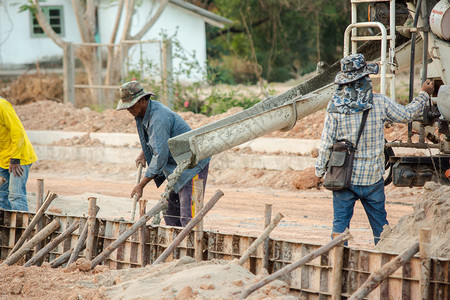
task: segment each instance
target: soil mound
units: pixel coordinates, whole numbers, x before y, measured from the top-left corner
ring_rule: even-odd
[[[297,189],[302,190],[307,189],[316,188],[315,175],[315,169],[314,167],[310,167],[298,172],[297,173],[295,177],[292,181],[293,186]]]
[[[381,241],[377,244],[376,249],[383,251],[399,253],[411,246],[418,240],[419,230],[423,228],[430,228],[432,232],[430,256],[450,259],[450,187],[439,185],[433,182],[427,182],[424,187],[423,198],[420,202],[416,202],[413,207],[414,210],[412,214],[402,217],[393,229],[386,225],[381,236]]]
[[[0,95],[9,101],[14,105],[19,105],[44,100],[52,100],[62,102],[63,100],[63,80],[61,76],[57,74],[44,74],[39,73],[35,74],[24,74],[18,77],[12,82],[9,84],[0,84]]]
[[[28,299],[181,299],[236,299],[242,291],[258,281],[265,275],[256,276],[245,268],[236,264],[221,260],[204,261],[196,263],[194,259],[188,256],[175,261],[154,266],[148,266],[144,268],[133,268],[118,270],[111,270],[104,266],[98,266],[92,271],[83,271],[80,267],[85,259],[80,259],[68,268],[62,268],[52,269],[47,262],[41,267],[0,266],[0,298],[22,297]],[[276,280],[251,294],[248,299],[298,299],[289,294],[289,286],[284,282]]]
[[[26,130],[54,130],[88,132],[106,132],[137,133],[134,119],[127,111],[117,111],[114,109],[107,109],[100,113],[92,110],[86,107],[80,109],[75,107],[69,103],[60,103],[49,100],[44,100],[22,105],[15,105],[15,109],[21,120]],[[269,137],[288,138],[311,139],[320,139],[323,127],[323,123],[325,115],[325,111],[319,111],[300,120],[290,131],[285,132],[275,131],[265,136]],[[239,107],[235,107],[230,109],[225,113],[208,117],[202,114],[195,114],[192,112],[179,112],[180,116],[194,129],[205,125],[242,111],[243,109]],[[407,132],[407,126],[404,124],[395,124],[385,130],[386,139],[390,141],[397,139],[406,140]]]

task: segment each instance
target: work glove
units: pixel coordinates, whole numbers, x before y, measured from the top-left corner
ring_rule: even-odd
[[[431,96],[434,92],[434,85],[432,81],[428,79],[423,83],[423,85],[421,91],[425,91],[426,92]]]

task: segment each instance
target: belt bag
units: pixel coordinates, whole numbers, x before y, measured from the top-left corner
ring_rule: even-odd
[[[351,179],[353,167],[353,162],[355,154],[367,117],[369,110],[365,110],[363,114],[358,134],[356,145],[353,145],[350,141],[344,140],[339,140],[333,144],[332,151],[328,164],[327,171],[324,178],[323,185],[327,190],[338,191],[348,189],[351,184]]]

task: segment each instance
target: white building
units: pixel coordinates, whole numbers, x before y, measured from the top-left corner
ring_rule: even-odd
[[[19,5],[17,0],[2,0],[0,4],[0,70],[19,68],[39,62],[52,61],[60,61],[63,55],[63,50],[44,34],[34,17],[29,10],[19,12]],[[206,35],[205,31],[206,23],[220,27],[231,22],[227,19],[219,16],[201,8],[181,0],[171,0],[157,21],[142,40],[161,40],[161,32],[164,31],[167,36],[171,37],[175,35],[181,47],[190,55],[194,53],[197,61],[202,67],[206,66]],[[41,6],[51,25],[64,41],[75,43],[81,43],[78,27],[72,8],[71,0],[47,0],[41,2]],[[98,19],[98,43],[109,43],[117,10],[117,1],[100,0],[97,13]],[[158,0],[143,0],[137,9],[133,22],[131,35],[140,29],[148,18],[152,8],[154,12],[159,5]],[[158,65],[160,60],[158,48],[158,44],[144,44],[141,48],[135,47],[134,51],[129,51],[132,55],[131,61],[136,63],[142,59],[151,60]],[[179,63],[175,59],[173,63],[174,70]]]

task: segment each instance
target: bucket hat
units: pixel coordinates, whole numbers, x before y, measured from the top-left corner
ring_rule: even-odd
[[[148,95],[155,96],[154,92],[145,92],[141,84],[137,81],[131,81],[126,83],[125,83],[119,87],[119,91],[120,99],[117,105],[117,110],[121,110],[130,108],[138,102],[143,97]]]
[[[346,84],[357,80],[367,75],[372,74],[378,74],[378,65],[375,63],[367,63],[363,55],[358,53],[357,54],[353,54],[346,57],[342,58],[340,62],[341,64],[341,71],[337,73],[334,82],[337,84]]]

